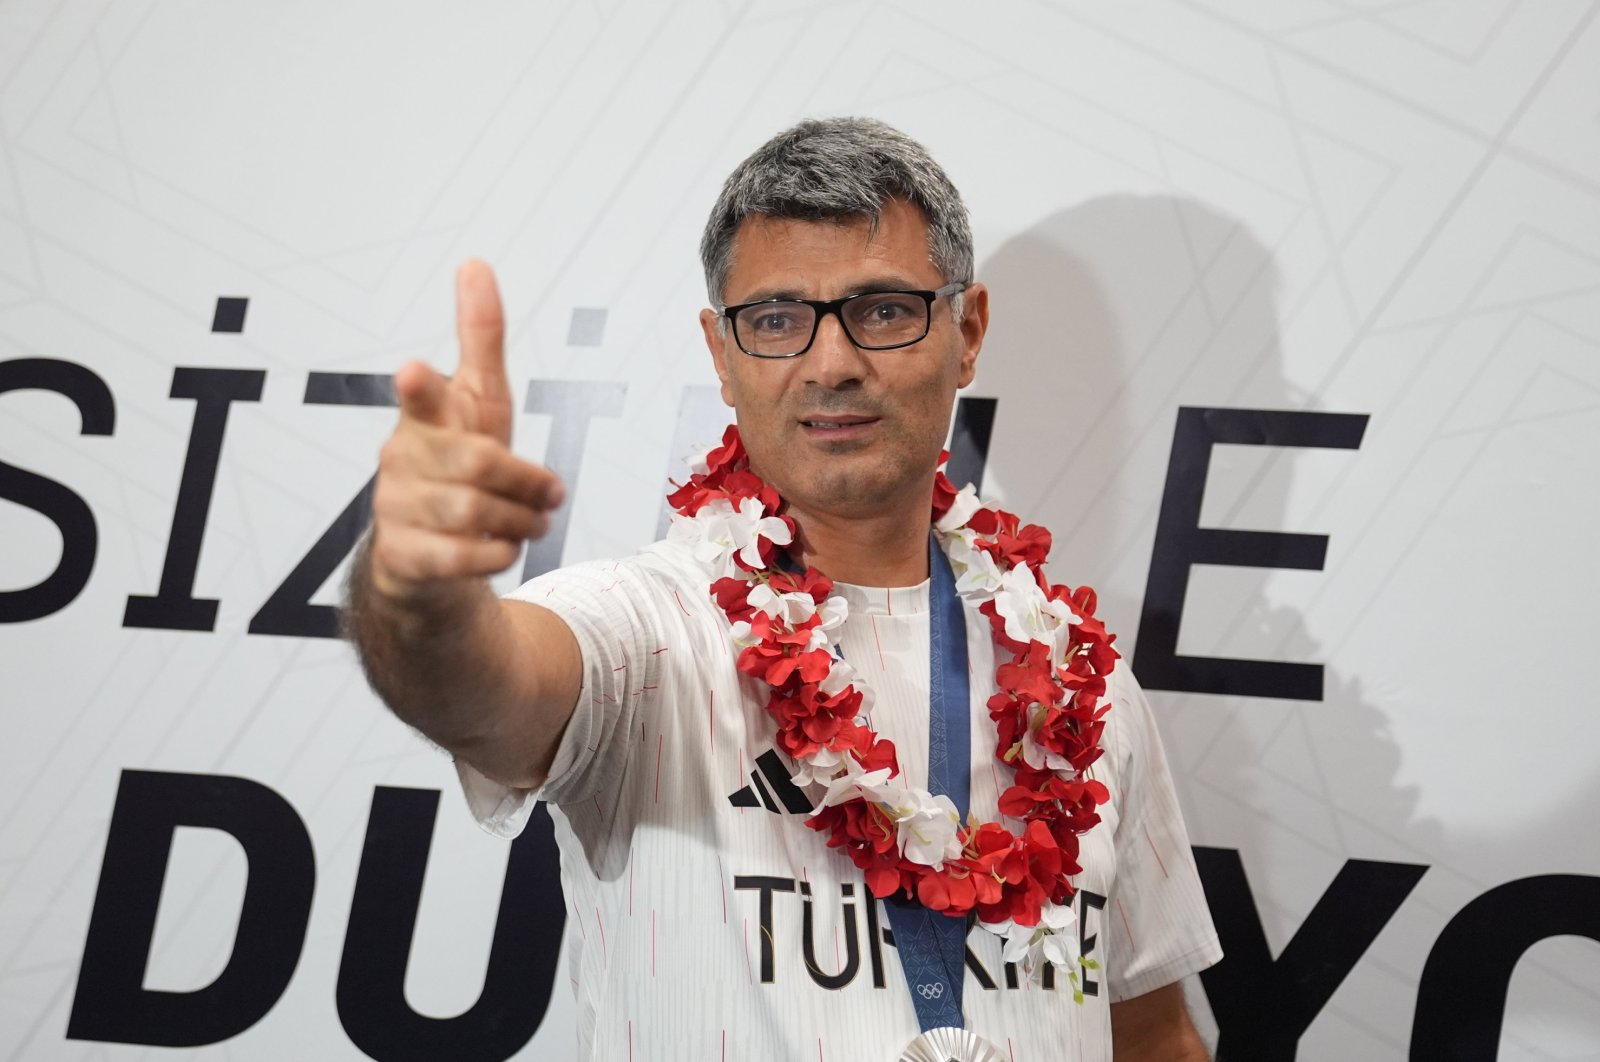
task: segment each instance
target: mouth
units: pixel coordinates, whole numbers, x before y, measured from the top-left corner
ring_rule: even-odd
[[[799,422],[807,431],[836,433],[858,431],[878,422],[878,418],[860,415],[826,414],[802,417]]]

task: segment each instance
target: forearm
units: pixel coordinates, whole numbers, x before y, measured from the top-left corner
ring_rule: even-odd
[[[1148,1043],[1137,1045],[1126,1045],[1119,1040],[1114,1046],[1114,1062],[1211,1062],[1211,1055],[1197,1034],[1191,1030],[1185,1034],[1180,1034],[1163,1043]]]
[[[1210,1053],[1189,1018],[1183,999],[1181,984],[1174,983],[1141,996],[1111,1004],[1111,1013],[1115,1062],[1210,1062]]]
[[[344,616],[347,635],[356,648],[369,683],[397,716],[436,743],[500,781],[527,787],[541,782],[572,707],[559,682],[564,647],[556,636],[547,637],[554,645],[528,645],[529,634],[483,580],[466,580],[418,598],[400,599],[384,594],[374,585],[371,538],[365,538],[355,557],[347,584]]]

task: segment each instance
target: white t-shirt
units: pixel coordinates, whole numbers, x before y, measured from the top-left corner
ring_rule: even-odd
[[[764,710],[764,686],[737,672],[727,621],[707,593],[709,578],[684,547],[668,539],[622,561],[581,564],[534,579],[511,595],[553,609],[570,625],[584,654],[584,687],[545,786],[533,792],[508,789],[459,764],[470,807],[486,829],[514,837],[537,798],[549,803],[560,853],[579,1018],[579,1057],[588,1060],[801,1060],[874,1062],[895,1059],[919,1030],[895,948],[883,940],[889,922],[854,864],[805,824],[811,800],[787,779],[793,764],[774,748],[774,724]],[[1075,1003],[1064,977],[1048,987],[1001,962],[1001,939],[976,926],[969,935],[963,1006],[967,1027],[991,1040],[1014,1062],[1112,1058],[1108,1003],[1144,994],[1213,964],[1221,954],[1174,796],[1159,738],[1141,691],[1122,661],[1112,675],[1103,756],[1092,772],[1112,791],[1100,823],[1083,836],[1076,902],[1083,953],[1100,967],[1084,972],[1084,1003]],[[928,586],[887,590],[840,586],[851,607],[839,647],[875,692],[871,725],[894,742],[907,783],[926,787],[928,727]],[[971,811],[988,822],[1011,772],[994,760],[995,733],[984,703],[993,692],[994,648],[987,619],[968,608],[967,631],[971,680]]]

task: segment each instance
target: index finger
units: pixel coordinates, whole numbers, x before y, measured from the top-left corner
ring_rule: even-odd
[[[456,447],[450,452],[461,465],[451,470],[452,478],[472,483],[483,489],[512,501],[539,509],[551,509],[561,504],[565,497],[565,485],[556,473],[541,465],[520,458],[486,438],[474,437],[465,445]]]
[[[504,358],[504,313],[493,271],[485,261],[473,259],[462,264],[457,275],[457,327],[460,356],[458,374],[483,394],[509,394]]]

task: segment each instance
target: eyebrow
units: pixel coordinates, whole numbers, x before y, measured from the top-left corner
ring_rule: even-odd
[[[914,282],[902,277],[889,276],[870,279],[855,285],[836,298],[842,298],[861,294],[888,291],[924,290]],[[757,290],[728,305],[740,305],[777,300],[800,301],[810,298],[797,289],[782,287]]]

